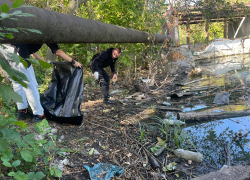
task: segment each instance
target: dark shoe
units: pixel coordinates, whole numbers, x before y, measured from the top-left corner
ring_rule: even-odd
[[[28,113],[28,109],[27,108],[25,109],[18,110],[17,119],[20,120],[25,120],[27,117]]]
[[[32,122],[35,123],[40,122],[44,119],[46,119],[45,115],[43,114],[44,115],[39,116],[41,115],[33,115],[33,117]]]
[[[102,101],[106,104],[114,104],[115,102],[116,101],[108,100],[107,100]]]

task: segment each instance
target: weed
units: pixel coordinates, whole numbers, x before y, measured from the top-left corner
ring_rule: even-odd
[[[144,140],[144,136],[146,132],[145,129],[144,131],[145,126],[144,124],[142,128],[141,125],[139,121],[138,122],[140,130],[140,136],[141,144],[143,144]]]
[[[174,149],[175,148],[183,148],[187,149],[189,148],[186,144],[186,142],[189,142],[189,146],[190,145],[195,148],[195,147],[192,142],[191,144],[191,139],[188,135],[186,131],[183,131],[180,123],[175,124],[177,125],[171,126],[170,125],[168,121],[167,124],[164,120],[159,117],[155,116],[152,118],[155,119],[159,121],[161,123],[156,123],[161,133],[165,136],[165,140],[159,140],[160,138],[158,137],[158,142],[155,147],[151,148],[151,151],[154,152],[160,148],[162,146],[158,144],[162,142],[162,141],[167,142],[173,142],[175,145]]]
[[[94,77],[90,76],[86,76],[88,77],[85,77],[84,81],[85,79],[85,83],[87,83],[90,88],[97,88],[98,87],[98,83],[97,85],[95,78],[94,80]]]
[[[0,153],[1,161],[0,176],[11,176],[17,179],[28,179],[26,180],[35,179],[39,180],[42,179],[47,175],[47,179],[53,176],[58,177],[62,177],[61,171],[51,165],[56,154],[66,151],[56,148],[55,142],[56,136],[52,136],[48,137],[52,140],[44,140],[46,139],[39,140],[35,140],[34,137],[35,133],[29,133],[27,124],[22,121],[18,121],[13,118],[6,118],[0,115]],[[35,129],[42,135],[49,132],[49,126],[47,121],[43,119],[43,121],[35,125]],[[38,163],[37,159],[42,157],[44,160],[44,172],[38,170],[37,167]],[[21,135],[20,131],[21,132],[26,135]]]

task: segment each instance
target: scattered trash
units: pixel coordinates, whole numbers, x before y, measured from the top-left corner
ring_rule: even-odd
[[[66,157],[64,160],[56,160],[58,159],[54,160],[54,163],[53,161],[52,166],[56,166],[58,169],[63,171],[64,169],[64,165],[69,165],[69,161]]]
[[[180,97],[192,95],[195,94],[193,92],[189,92],[179,91],[181,92],[176,92],[168,95],[172,98],[176,97]]]
[[[167,100],[171,99],[171,97],[166,97]]]
[[[224,166],[220,169],[224,169],[229,167],[226,165],[222,165]]]
[[[64,140],[64,135],[62,135],[58,140],[58,142],[62,142],[63,138]]]
[[[148,156],[149,161],[153,169],[155,170],[160,168],[160,166],[156,160],[153,156]]]
[[[114,90],[109,93],[110,95],[122,93],[124,91],[120,90],[116,89],[117,90]]]
[[[186,167],[188,167],[188,164],[183,165]]]
[[[163,102],[163,105],[167,106],[171,106],[171,104],[167,102]]]
[[[149,85],[147,86],[153,86],[155,81],[153,80],[155,79],[143,79],[141,80]]]
[[[158,156],[167,148],[165,147],[166,143],[162,146],[156,151],[154,153],[155,156]]]
[[[146,99],[146,96],[143,94],[139,95],[138,96],[137,98],[136,96],[136,100]]]
[[[192,164],[192,160],[188,160],[187,162],[190,166]]]
[[[172,112],[168,111],[168,113],[167,111],[165,116],[167,120],[168,119],[177,120],[178,118],[178,113],[176,112]]]
[[[123,173],[123,168],[111,164],[103,163],[97,163],[99,164],[95,164],[93,168],[88,167],[90,166],[84,165],[84,166],[87,170],[89,172],[90,178],[92,180],[109,180],[116,175],[121,175],[119,174]]]
[[[45,138],[43,136],[39,134],[40,135],[35,134],[34,137],[34,139],[38,141],[39,140],[43,140]]]
[[[189,160],[191,160],[197,162],[202,162],[203,156],[201,153],[194,152],[186,150],[180,149],[176,149],[173,151],[176,156],[179,157]]]
[[[52,130],[51,128],[51,133],[54,134],[55,134],[59,131],[55,128],[53,128]]]
[[[164,122],[170,125],[179,125],[177,124],[181,125],[184,125],[185,123],[185,122],[178,120],[164,119],[163,120]]]
[[[214,101],[212,102],[218,105],[228,104],[229,102],[229,93],[227,92],[218,92],[215,97]]]

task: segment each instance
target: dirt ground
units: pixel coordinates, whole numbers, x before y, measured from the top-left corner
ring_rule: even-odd
[[[82,110],[84,117],[82,124],[79,126],[67,124],[61,124],[57,122],[49,121],[49,125],[58,130],[57,137],[65,136],[62,142],[57,142],[57,147],[69,148],[73,151],[66,156],[71,165],[64,166],[64,170],[62,180],[71,180],[90,179],[89,174],[83,165],[91,167],[98,163],[108,163],[122,167],[124,172],[119,176],[112,179],[134,179],[139,180],[144,179],[148,180],[153,179],[163,179],[172,180],[179,179],[184,180],[198,177],[204,174],[218,170],[218,169],[204,162],[200,163],[194,162],[190,165],[187,164],[187,160],[178,158],[170,151],[165,149],[162,154],[155,158],[161,167],[165,166],[170,163],[176,162],[176,170],[166,172],[154,170],[147,156],[154,156],[150,149],[158,142],[156,138],[163,136],[158,128],[149,124],[156,123],[151,119],[144,121],[139,125],[122,125],[120,122],[127,118],[137,114],[149,107],[155,106],[157,102],[163,99],[167,93],[175,89],[174,83],[184,79],[186,75],[169,77],[165,84],[158,91],[151,91],[147,93],[142,93],[146,96],[141,100],[134,100],[124,103],[120,101],[125,97],[136,93],[134,86],[123,86],[118,83],[114,86],[111,84],[110,91],[118,89],[123,90],[122,93],[113,95],[112,98],[116,99],[116,103],[112,105],[107,105],[102,103],[101,94],[98,88],[92,88],[84,91],[84,101],[82,104]],[[156,76],[156,84],[161,85],[166,76],[166,73]],[[145,134],[143,144],[141,142],[141,133],[140,128],[144,127]],[[32,131],[34,126],[28,118],[26,121]],[[156,110],[155,115],[160,116],[163,112]],[[88,154],[93,147],[95,151],[92,155]],[[160,87],[154,86],[149,89],[155,90]],[[56,158],[62,160],[66,158],[58,156]]]

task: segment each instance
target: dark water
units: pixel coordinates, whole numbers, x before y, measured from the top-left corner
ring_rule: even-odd
[[[232,63],[223,67],[223,64],[216,64],[213,62],[200,66],[212,70],[216,74],[214,75],[203,73],[203,75],[194,79],[187,79],[184,83],[199,79],[201,79],[198,82],[192,83],[182,86],[180,90],[187,92],[194,92],[193,96],[189,96],[185,97],[172,99],[170,103],[175,103],[184,108],[183,111],[186,112],[197,111],[201,112],[220,111],[241,111],[250,109],[250,69],[248,65],[250,63],[245,63],[246,59],[244,59],[244,65],[238,62],[234,64]],[[241,117],[239,118],[235,118],[223,119],[209,122],[188,124],[184,130],[187,132],[192,139],[193,143],[197,146],[197,150],[204,155],[204,161],[219,168],[226,164],[225,157],[224,145],[227,141],[230,143],[231,165],[246,162],[250,160],[250,133],[245,137],[238,139],[234,139],[236,133],[240,131],[244,134],[250,131],[250,117]],[[213,104],[214,99],[217,92],[229,92],[229,103],[225,105],[220,105]]]

